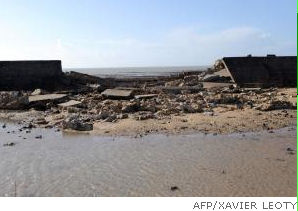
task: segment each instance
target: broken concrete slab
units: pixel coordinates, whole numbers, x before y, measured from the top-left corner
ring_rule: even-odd
[[[71,107],[76,106],[82,104],[82,102],[74,100],[70,100],[70,101],[63,103],[58,104],[58,107],[63,108]]]
[[[35,102],[41,101],[54,100],[59,100],[64,98],[68,96],[65,94],[47,94],[45,95],[41,95],[29,96],[29,101],[30,103]]]
[[[105,91],[101,93],[102,95],[103,96],[110,99],[129,99],[133,98],[133,90],[129,90],[113,89],[106,89]]]
[[[158,94],[146,94],[144,95],[137,95],[136,94],[135,99],[150,99],[158,96]]]

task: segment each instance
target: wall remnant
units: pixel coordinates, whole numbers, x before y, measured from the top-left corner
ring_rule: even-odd
[[[60,60],[38,60],[34,61],[0,61],[0,90],[32,90],[36,88],[40,88],[48,90],[53,90],[62,83],[63,79],[63,75],[62,68]]]
[[[214,68],[218,71],[226,70],[231,77],[233,82],[242,87],[271,87],[269,86],[278,87],[297,87],[297,56],[282,56],[268,55],[265,57],[254,57],[250,55],[246,57],[225,57],[222,59],[217,61]]]

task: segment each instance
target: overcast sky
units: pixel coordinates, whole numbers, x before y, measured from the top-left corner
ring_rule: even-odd
[[[266,55],[267,53],[281,55],[297,55],[297,33],[296,0],[117,0],[41,0],[0,0],[0,60],[51,59],[62,59],[64,67],[106,67],[139,66],[169,66],[208,65],[213,63],[215,59],[225,56],[235,56],[251,54],[256,55]]]

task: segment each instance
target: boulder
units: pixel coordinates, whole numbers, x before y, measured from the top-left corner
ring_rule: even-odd
[[[101,120],[106,119],[111,115],[108,111],[104,110],[102,111],[97,115],[96,115],[95,119],[97,120]]]
[[[83,122],[78,116],[73,116],[66,118],[62,123],[63,130],[64,129],[68,129],[80,131],[89,131],[93,130],[93,124]]]

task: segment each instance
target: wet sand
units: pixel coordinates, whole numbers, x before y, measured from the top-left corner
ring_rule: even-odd
[[[248,132],[256,132],[264,130],[272,130],[287,127],[296,124],[297,120],[297,110],[279,110],[267,112],[260,112],[253,109],[235,110],[232,108],[216,108],[212,114],[205,113],[185,114],[177,116],[172,115],[165,119],[151,119],[139,121],[134,119],[126,119],[111,123],[109,122],[98,122],[94,123],[94,130],[87,133],[98,135],[112,135],[133,136],[137,134],[146,135],[154,133],[174,134],[206,133],[211,134],[215,133],[220,134],[224,134]]]
[[[150,135],[138,138],[85,135],[76,135],[57,132],[53,129],[33,129],[31,133],[26,133],[26,130],[17,131],[22,126],[8,123],[6,128],[0,128],[0,196],[193,196],[197,197],[202,196],[296,196],[296,189],[297,185],[296,126],[276,130],[251,133],[235,133],[227,135],[197,134],[169,136],[160,134]],[[15,146],[2,146],[12,141]],[[42,135],[42,139],[35,139],[38,135]]]

